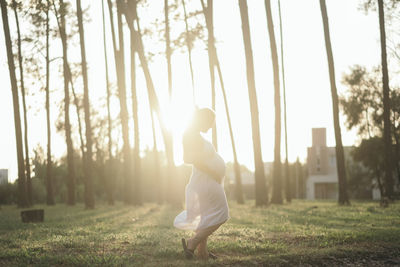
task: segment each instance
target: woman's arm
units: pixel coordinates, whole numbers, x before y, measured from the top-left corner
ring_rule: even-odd
[[[188,132],[186,132],[183,138],[183,159],[186,164],[193,164],[196,168],[205,173],[209,175],[215,180],[220,183],[222,181],[222,177],[215,171],[211,168],[206,165],[204,161],[208,160],[204,154],[204,142],[199,134]]]
[[[219,174],[202,162],[196,162],[192,164],[196,167],[196,168],[212,177],[213,179],[219,183],[221,183],[223,176],[222,178]]]

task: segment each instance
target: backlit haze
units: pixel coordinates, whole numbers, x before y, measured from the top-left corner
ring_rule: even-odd
[[[329,80],[321,15],[318,1],[281,0],[283,23],[288,126],[289,160],[294,162],[298,156],[302,162],[306,160],[306,147],[311,145],[311,127],[327,127],[327,145],[335,146]],[[221,64],[237,146],[239,162],[253,170],[253,159],[250,114],[246,76],[245,61],[238,1],[214,1],[214,21],[216,45]],[[327,4],[338,89],[340,94],[345,89],[341,82],[342,74],[355,64],[371,67],[380,64],[378,16],[373,12],[367,15],[358,9],[360,1],[328,0]],[[250,0],[248,4],[259,112],[263,161],[273,161],[274,137],[274,120],[273,77],[264,0]],[[157,93],[170,129],[174,133],[175,164],[182,164],[182,152],[180,138],[193,109],[192,87],[186,48],[174,51],[172,58],[173,90],[172,105],[168,106],[167,71],[165,56],[158,54],[153,57],[150,66]],[[82,1],[84,10],[89,5],[88,15],[92,20],[85,25],[85,33],[89,74],[89,87],[91,103],[95,109],[105,113],[106,109],[101,107],[105,102],[106,95],[101,14],[101,1],[87,1]],[[17,169],[12,100],[3,31],[0,35],[0,168],[9,168],[9,180],[16,180]],[[29,139],[31,150],[39,145],[45,148],[47,140],[45,122],[45,92],[31,85],[27,99],[29,108],[28,115]],[[211,94],[206,44],[196,41],[193,53],[193,65],[195,76],[195,103],[202,107],[211,107]],[[60,74],[59,61],[52,63],[51,89],[53,132],[53,155],[58,158],[66,153],[64,132],[56,133],[55,122],[61,109],[54,104],[61,102],[63,95],[63,81]],[[138,66],[137,73],[140,125],[141,151],[152,147],[151,122],[147,99],[146,87],[140,66]],[[216,82],[218,149],[225,161],[232,161],[232,153],[222,96],[217,78]],[[163,1],[149,1],[148,7],[138,9],[142,29],[158,20],[159,28],[163,29]],[[146,52],[158,53],[165,51],[165,43],[156,35],[144,39]],[[112,84],[116,82],[108,15],[106,15],[110,77]],[[343,144],[349,146],[357,143],[355,131],[348,131],[341,116]],[[272,1],[276,38],[280,48],[278,9],[276,1]],[[171,22],[171,39],[175,38],[184,28],[184,21]],[[53,39],[50,57],[60,56],[60,39]],[[119,104],[116,94],[112,100],[112,118],[117,119],[119,112]],[[189,1],[188,12],[201,9],[200,1]],[[127,75],[128,108],[131,116],[130,87],[129,75]],[[78,49],[72,48],[69,53],[72,60],[80,58]],[[13,15],[9,14],[12,37],[16,36]],[[119,129],[114,129],[113,136],[122,145]],[[131,135],[131,144],[133,144],[133,121],[130,119]],[[76,120],[75,107],[71,107],[72,120]],[[157,128],[158,142],[162,144],[161,132]],[[282,160],[284,160],[284,139],[282,138]],[[129,48],[127,28],[125,49]],[[129,67],[129,54],[126,52],[126,63]],[[190,24],[195,24],[197,19],[191,19]],[[199,21],[204,24],[203,17],[199,16]],[[79,143],[75,142],[73,147],[78,148]],[[282,116],[282,137],[284,132]],[[78,92],[82,90],[78,82]]]

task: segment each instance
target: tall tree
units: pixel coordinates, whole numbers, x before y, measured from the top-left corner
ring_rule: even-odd
[[[271,202],[277,204],[281,204],[282,202],[281,169],[281,157],[280,153],[281,147],[281,106],[280,91],[279,70],[279,66],[277,52],[273,21],[272,18],[271,5],[270,0],[265,0],[265,4],[268,30],[270,42],[270,47],[272,60],[274,80],[274,93],[275,115],[275,142],[274,153],[273,176],[273,188]]]
[[[158,187],[157,185],[158,196],[157,200],[159,204],[162,204],[163,200],[163,177],[162,173],[160,169],[160,161],[159,154],[157,146],[157,141],[155,127],[155,120],[154,115],[151,109],[151,107],[149,104],[150,109],[152,126],[153,143],[153,147],[154,167],[154,177],[158,177]]]
[[[164,119],[156,93],[153,81],[145,54],[143,42],[141,34],[140,26],[137,14],[137,10],[135,8],[132,12],[123,1],[118,3],[120,3],[126,19],[130,32],[134,33],[136,44],[136,51],[139,57],[142,68],[147,86],[149,98],[149,102],[151,106],[152,111],[156,113],[161,129],[164,141],[165,148],[168,166],[168,178],[169,178],[167,191],[171,193],[171,181],[172,177],[175,177],[176,171],[174,160],[173,147],[173,141],[171,132],[167,128]],[[173,204],[177,204],[177,200],[176,196],[170,194],[169,199]],[[136,22],[137,30],[135,29],[134,24],[135,20]]]
[[[357,128],[359,136],[363,138],[362,142],[373,137],[382,137],[382,146],[383,148],[384,118],[384,107],[382,89],[383,85],[382,80],[382,71],[380,66],[373,68],[371,72],[364,67],[357,65],[351,68],[351,72],[343,76],[342,83],[348,87],[348,91],[346,92],[346,96],[340,98],[340,103],[346,116],[346,125],[348,129]],[[391,135],[395,141],[392,146],[394,149],[391,160],[398,177],[400,180],[400,126],[398,123],[400,116],[400,87],[393,87],[390,91],[390,111]],[[384,157],[384,151],[382,148],[382,160]],[[386,172],[383,168],[381,171],[382,175]],[[381,165],[385,165],[383,159]]]
[[[27,189],[27,195],[28,201],[32,206],[32,188],[30,164],[29,153],[28,132],[27,113],[26,100],[26,96],[24,80],[24,73],[22,53],[22,46],[20,28],[18,14],[17,8],[18,9],[20,4],[13,0],[12,5],[14,12],[17,31],[17,40],[18,58],[18,62],[20,77],[20,84],[22,99],[23,108],[24,128],[24,134],[25,156],[26,179]]]
[[[64,116],[65,130],[67,150],[67,167],[68,165],[67,174],[67,187],[68,191],[67,198],[67,205],[75,205],[75,189],[76,177],[74,159],[73,155],[74,151],[71,134],[70,113],[69,115],[70,99],[69,84],[71,77],[68,62],[68,51],[67,42],[66,25],[65,16],[67,11],[67,7],[63,0],[59,0],[59,13],[53,1],[53,5],[59,29],[62,45],[63,61],[64,95]]]
[[[140,148],[139,127],[138,104],[136,88],[136,63],[135,56],[136,58],[135,52],[136,48],[135,47],[135,36],[133,32],[130,32],[130,42],[131,47],[130,51],[131,61],[131,83],[132,105],[134,125],[134,147],[133,151],[134,155],[134,185],[133,204],[137,205],[141,204],[141,167]],[[132,8],[136,10],[137,0],[130,0],[129,3]],[[159,168],[156,165],[155,168]]]
[[[124,202],[127,204],[131,203],[132,199],[131,180],[131,156],[129,136],[128,115],[128,110],[126,100],[125,68],[124,55],[124,44],[122,18],[121,1],[117,0],[117,14],[118,36],[118,48],[115,34],[113,14],[112,4],[111,0],[108,0],[109,11],[110,17],[110,25],[111,29],[115,60],[115,64],[117,76],[118,92],[118,96],[120,104],[120,114],[122,130],[123,140],[123,147],[124,167],[123,171],[124,179]]]
[[[256,206],[266,205],[268,202],[268,194],[267,194],[265,177],[263,159],[262,161],[261,144],[258,111],[258,105],[255,84],[254,67],[249,25],[247,1],[245,0],[239,0],[239,5],[242,24],[242,30],[244,45],[246,62],[247,78],[251,117],[253,146],[255,169],[255,184]]]
[[[46,17],[46,60],[45,58],[46,64],[46,112],[47,138],[47,154],[46,177],[46,201],[47,205],[55,205],[53,188],[52,167],[51,144],[51,135],[50,112],[50,57],[49,48],[50,44],[49,39],[50,33],[49,20],[50,0],[47,0],[45,9]]]
[[[286,85],[285,81],[284,60],[283,38],[283,31],[282,20],[281,11],[280,0],[278,0],[279,17],[280,27],[280,35],[281,45],[280,49],[281,53],[281,67],[282,79],[283,93],[284,115],[284,127],[285,149],[285,185],[286,183],[285,189],[286,202],[291,202],[292,194],[291,190],[290,175],[290,171],[288,159],[288,151],[287,130],[287,117],[286,96]]]
[[[72,80],[72,73],[70,69],[70,66],[68,66],[69,76],[71,78],[69,82],[71,87],[71,89],[73,96],[73,100],[76,110],[77,119],[78,125],[78,132],[80,141],[80,145],[82,156],[82,164],[85,169],[86,162],[86,158],[85,143],[83,139],[82,128],[81,118],[81,114],[80,101],[76,93],[76,91],[74,87],[74,84]]]
[[[207,0],[207,5],[206,10],[205,8],[207,14],[206,17],[207,17],[209,22],[207,27],[208,31],[208,47],[209,67],[210,73],[211,91],[212,105],[212,109],[215,110],[216,99],[215,96],[215,68],[214,70],[215,62],[215,57],[214,52],[215,50],[214,45],[215,41],[214,40],[213,17],[213,0]],[[216,150],[218,150],[217,133],[216,124],[214,124],[212,130],[212,142]]]
[[[231,142],[234,161],[235,184],[235,196],[238,203],[239,204],[244,204],[243,191],[241,175],[240,165],[238,161],[237,156],[235,141],[233,133],[230,115],[227,99],[225,87],[224,85],[222,73],[218,58],[216,57],[216,61],[218,74],[220,82],[222,92],[223,96],[225,109],[227,118],[230,136]],[[217,55],[216,52],[215,50],[215,55]]]
[[[171,61],[171,57],[172,51],[171,53],[170,36],[169,17],[169,9],[168,0],[164,0],[164,7],[165,25],[165,29],[166,49],[167,68],[168,72],[168,89],[170,100],[171,102],[172,92],[172,74]]]
[[[382,70],[383,96],[383,103],[384,129],[383,133],[384,143],[384,153],[385,175],[385,191],[388,198],[393,199],[393,190],[394,182],[393,175],[392,152],[391,122],[390,121],[390,99],[389,95],[390,93],[388,68],[387,63],[386,40],[385,24],[384,9],[384,5],[383,0],[378,0],[379,20],[380,31],[381,51]]]
[[[171,105],[172,95],[172,61],[171,59],[172,53],[170,36],[169,13],[169,0],[164,0],[164,6],[165,28],[166,52],[165,51],[167,63],[168,79],[168,84],[169,100]],[[154,154],[154,158],[156,166],[156,173],[160,171],[159,158],[156,141],[154,123],[153,108],[153,104],[149,101],[151,115],[152,117],[152,125],[154,142],[153,151],[157,153]],[[167,175],[168,179],[166,187],[168,192],[171,182],[171,177],[175,171],[175,167],[173,161],[173,151],[169,152],[167,151],[168,165],[168,173]],[[172,150],[173,148],[173,139],[172,135],[170,135],[165,146],[167,150],[168,144],[169,142]],[[173,201],[171,196],[167,195],[165,200]],[[159,202],[162,202],[162,198],[159,194]],[[151,97],[149,91],[148,93],[149,100]],[[161,186],[161,182],[159,185]],[[136,52],[140,53],[139,51]],[[136,8],[135,11],[136,14]]]
[[[103,37],[103,47],[104,51],[105,71],[106,92],[107,104],[107,123],[108,123],[107,127],[108,139],[108,147],[109,161],[110,165],[108,171],[112,170],[113,166],[112,137],[112,129],[111,114],[110,101],[111,95],[109,78],[108,61],[106,43],[107,43],[106,38],[105,21],[104,0],[100,0],[102,1],[102,15]],[[110,178],[108,178],[105,183],[108,201],[109,205],[113,205],[114,203],[112,188],[113,188],[112,184],[113,184]],[[111,177],[108,174],[107,177]]]
[[[15,71],[15,66],[13,54],[12,47],[9,24],[7,10],[7,4],[5,0],[0,0],[1,11],[2,13],[3,26],[8,63],[11,86],[12,94],[13,98],[14,118],[15,129],[16,143],[17,157],[18,167],[18,207],[25,207],[29,206],[28,197],[27,199],[26,181],[23,151],[23,147],[21,126],[19,104],[18,89],[16,76]]]
[[[182,0],[182,4],[184,13],[185,29],[186,30],[185,35],[185,42],[187,47],[188,53],[188,57],[190,69],[192,86],[193,101],[195,104],[195,88],[194,77],[192,59],[192,42],[190,38],[189,27],[188,22],[188,18],[186,9],[185,0]]]
[[[244,202],[242,185],[241,178],[240,164],[239,163],[237,157],[235,142],[232,127],[229,109],[223,77],[220,65],[216,48],[215,43],[212,45],[213,51],[215,58],[215,66],[212,68],[216,67],[219,79],[224,102],[225,109],[227,118],[230,136],[231,142],[234,161],[235,185],[235,195],[236,199],[239,204],[243,204]],[[201,3],[206,22],[207,29],[212,27],[211,23],[209,19],[209,14],[203,0],[201,0]]]
[[[333,111],[334,126],[336,145],[335,149],[336,153],[337,168],[339,188],[339,194],[338,203],[341,205],[350,204],[347,191],[347,186],[344,154],[341,136],[341,131],[340,126],[339,115],[338,98],[335,77],[334,63],[331,45],[329,29],[328,17],[327,13],[325,0],[320,0],[320,5],[323,24],[326,49],[329,72],[331,90]]]
[[[93,173],[92,140],[92,134],[90,118],[90,105],[88,83],[86,56],[83,21],[82,17],[81,0],[76,0],[77,9],[77,13],[79,33],[80,42],[82,74],[84,91],[84,103],[86,142],[86,163],[84,167],[85,173],[85,208],[94,208],[95,204],[93,189]]]

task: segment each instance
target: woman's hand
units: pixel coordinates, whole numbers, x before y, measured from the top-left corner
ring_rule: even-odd
[[[221,183],[224,176],[221,177],[220,174],[215,171],[207,166],[206,164],[199,162],[197,162],[193,164],[196,168],[205,173],[212,177],[211,178],[219,183]]]

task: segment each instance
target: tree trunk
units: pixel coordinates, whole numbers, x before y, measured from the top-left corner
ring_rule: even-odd
[[[52,167],[51,146],[51,136],[50,113],[50,69],[49,40],[50,31],[49,30],[49,20],[50,0],[47,0],[46,13],[46,113],[47,135],[47,164],[46,171],[47,169],[46,176],[46,192],[47,190],[46,201],[47,205],[55,205],[54,197],[53,188]]]
[[[195,103],[195,89],[194,76],[192,60],[192,45],[189,41],[189,30],[187,14],[186,9],[185,0],[182,0],[182,4],[184,13],[184,17],[186,33],[186,37],[185,40],[188,51],[188,57],[190,69],[192,86],[193,103]]]
[[[92,133],[90,117],[90,103],[89,96],[87,67],[84,35],[84,31],[82,15],[81,2],[80,0],[76,0],[77,9],[77,13],[79,33],[80,40],[81,60],[83,82],[84,92],[84,106],[85,116],[86,150],[86,163],[84,167],[85,175],[85,207],[91,209],[95,208],[95,202],[93,188],[93,168],[92,145]]]
[[[121,123],[122,129],[123,141],[124,173],[124,200],[125,204],[129,204],[132,202],[131,173],[131,156],[129,136],[128,116],[128,112],[126,100],[125,68],[124,55],[124,44],[122,24],[122,17],[120,4],[120,0],[117,0],[117,18],[118,22],[119,44],[119,50],[117,49],[113,18],[112,4],[110,0],[108,0],[109,11],[110,17],[112,38],[114,51],[116,72],[117,76],[118,90],[118,96],[120,104],[120,113]]]
[[[393,175],[392,152],[391,123],[390,118],[390,96],[389,79],[387,62],[386,43],[385,21],[384,18],[384,5],[383,0],[378,0],[379,18],[380,31],[381,49],[382,72],[383,94],[383,103],[384,131],[383,135],[384,139],[384,164],[385,172],[384,176],[385,184],[385,189],[386,195],[389,199],[393,199],[394,195],[394,189],[393,191],[394,183]]]
[[[22,99],[23,106],[24,128],[24,134],[25,156],[26,182],[27,186],[27,196],[29,205],[33,205],[32,198],[32,190],[31,175],[29,155],[28,132],[27,117],[26,96],[24,82],[24,75],[21,43],[21,38],[19,22],[17,10],[17,5],[16,1],[13,1],[13,6],[16,24],[17,30],[17,37],[18,57],[18,61],[20,76],[20,83]]]
[[[164,195],[163,187],[163,183],[162,174],[160,168],[160,163],[159,154],[157,146],[156,134],[155,129],[155,121],[153,113],[150,105],[149,105],[151,117],[152,125],[153,142],[154,170],[154,177],[158,177],[158,183],[157,187],[158,195],[157,201],[159,205],[163,203],[163,193]]]
[[[142,204],[141,195],[141,164],[140,151],[139,126],[138,105],[136,87],[136,70],[135,49],[136,51],[135,44],[135,38],[134,34],[130,31],[130,41],[131,49],[130,53],[131,59],[131,83],[132,105],[134,125],[134,185],[134,189],[133,204],[138,205]],[[129,4],[133,5],[132,7],[136,10],[136,0],[130,0]]]
[[[308,176],[307,169],[304,169],[303,165],[300,163],[299,181],[299,193],[300,191],[299,197],[303,199],[306,197],[305,192],[305,180],[306,180]]]
[[[237,158],[236,148],[234,138],[231,122],[229,109],[228,106],[225,88],[222,76],[222,72],[220,66],[216,51],[215,52],[217,69],[221,86],[223,96],[224,100],[225,109],[228,122],[229,129],[232,148],[234,161],[235,184],[235,196],[238,203],[239,204],[244,204],[243,192],[241,178],[241,174],[240,165]]]
[[[255,168],[255,184],[256,206],[266,205],[268,202],[268,194],[267,194],[265,177],[263,159],[262,161],[261,144],[259,122],[259,117],[257,98],[255,84],[253,59],[250,35],[247,2],[246,0],[239,0],[239,4],[242,23],[242,31],[245,51],[246,61],[247,78],[249,97],[251,116],[253,145]]]
[[[170,104],[172,99],[172,76],[171,57],[172,53],[171,46],[170,34],[169,21],[169,11],[168,0],[164,0],[164,5],[165,27],[165,54],[167,58],[168,78],[168,89]],[[175,174],[175,166],[173,152],[173,138],[171,134],[165,129],[163,133],[168,164],[167,177],[168,177],[166,189],[167,192],[171,192],[171,179]],[[166,199],[170,202],[176,202],[171,194],[167,194]],[[155,107],[150,101],[150,112],[152,113]],[[150,84],[151,82],[147,82],[149,80],[150,72],[146,76],[146,83]],[[158,151],[156,156],[155,161],[160,161],[158,160]],[[160,165],[159,162],[157,166],[159,172]],[[145,59],[143,54],[141,61]],[[148,92],[150,100],[150,92]],[[154,117],[152,122],[154,125]],[[153,149],[157,150],[157,146]],[[144,73],[145,71],[144,67],[143,69]],[[139,53],[143,52],[137,51]],[[136,8],[135,13],[136,15]]]
[[[169,99],[171,102],[172,94],[172,77],[171,58],[171,41],[169,35],[169,13],[168,8],[169,8],[168,4],[168,0],[164,0],[164,7],[165,27],[165,56],[167,57],[168,77],[168,87]]]
[[[328,62],[330,82],[332,99],[333,112],[334,126],[336,145],[336,152],[337,168],[339,188],[339,196],[338,203],[341,205],[347,204],[348,205],[350,204],[347,192],[347,186],[344,154],[341,136],[341,132],[339,118],[339,111],[337,90],[336,86],[335,77],[334,62],[332,52],[329,29],[328,19],[326,7],[325,0],[320,0],[320,4],[323,23],[327,57]]]
[[[214,43],[212,47],[213,49],[213,53],[215,57],[215,64],[217,68],[221,89],[223,95],[224,103],[228,124],[231,142],[234,161],[235,185],[235,196],[238,204],[244,204],[243,191],[242,187],[241,176],[240,165],[237,159],[236,149],[232,127],[231,122],[229,109],[226,94],[222,73],[215,45]],[[203,12],[205,17],[207,28],[207,30],[210,26],[209,16],[207,15],[207,11],[205,6],[203,0],[201,2],[203,8]]]
[[[78,130],[80,141],[80,145],[82,156],[82,162],[83,168],[86,164],[86,159],[85,144],[83,139],[82,128],[81,118],[80,116],[81,112],[80,111],[79,100],[76,94],[76,93],[72,80],[72,74],[69,66],[68,64],[69,77],[71,77],[70,81],[69,82],[71,86],[71,90],[73,94],[74,100],[74,104],[76,108],[77,117],[78,125]]]
[[[381,201],[386,198],[386,194],[385,189],[383,186],[381,179],[381,174],[377,167],[375,170],[375,175],[377,179],[378,185],[379,190],[381,195]]]
[[[168,89],[170,101],[171,101],[172,95],[172,75],[171,60],[171,56],[170,37],[169,18],[169,11],[168,0],[164,0],[164,5],[165,25],[165,29],[166,49],[166,57],[167,61],[168,77]]]
[[[106,86],[107,102],[107,111],[108,133],[108,148],[110,167],[106,170],[111,174],[110,170],[112,169],[113,165],[112,141],[112,133],[111,135],[112,128],[111,117],[110,104],[110,100],[111,96],[109,79],[108,62],[107,52],[106,45],[105,19],[104,5],[104,1],[102,0],[102,14],[103,36],[103,43],[104,51],[105,69]],[[114,205],[113,192],[113,182],[108,174],[105,183],[106,188],[108,203],[110,205]]]
[[[282,176],[281,171],[281,158],[280,154],[281,146],[281,105],[280,92],[279,69],[279,65],[278,60],[276,43],[274,31],[274,27],[272,17],[270,0],[265,0],[266,13],[267,17],[267,23],[269,35],[274,79],[274,89],[275,119],[275,142],[274,153],[273,176],[273,186],[272,197],[271,202],[277,204],[282,204],[282,189],[281,180]]]
[[[286,156],[285,164],[285,185],[286,183],[285,189],[286,201],[290,203],[292,198],[291,186],[290,179],[290,171],[288,159],[288,151],[287,130],[287,117],[286,96],[285,76],[284,67],[284,61],[283,40],[283,34],[282,19],[281,14],[280,1],[278,0],[279,16],[280,28],[281,50],[281,64],[282,80],[283,92],[284,114],[284,119],[285,151],[285,158]]]
[[[65,9],[63,0],[60,0],[60,23],[58,19],[57,9],[54,2],[53,3],[56,14],[58,24],[59,28],[62,45],[63,55],[63,64],[64,86],[64,90],[65,98],[64,96],[65,114],[65,130],[66,134],[67,156],[67,163],[68,167],[67,172],[67,186],[68,190],[67,205],[75,205],[75,189],[76,177],[74,159],[74,152],[72,140],[71,135],[71,128],[69,114],[70,101],[69,88],[69,82],[71,79],[68,62],[67,36],[65,26]]]
[[[300,165],[298,156],[297,159],[295,163],[295,198],[299,199],[300,197],[300,185],[299,187],[300,176],[299,165]]]
[[[117,19],[118,27],[119,47],[119,51],[118,53],[120,66],[119,67],[120,82],[120,86],[118,86],[119,92],[119,96],[121,111],[121,118],[122,130],[124,146],[124,169],[125,173],[124,177],[125,183],[125,187],[124,200],[127,205],[132,203],[132,180],[131,166],[132,162],[131,157],[131,151],[129,137],[129,118],[127,105],[126,100],[126,86],[125,82],[126,80],[125,76],[124,41],[123,30],[122,17],[122,13],[120,4],[121,0],[117,0]]]
[[[18,89],[16,76],[15,71],[15,67],[10,33],[7,10],[7,4],[5,0],[0,0],[1,11],[2,13],[3,27],[5,39],[5,43],[7,51],[7,55],[9,70],[11,86],[12,94],[13,98],[14,118],[15,127],[16,143],[17,158],[18,166],[18,207],[28,207],[29,205],[27,196],[25,171],[23,151],[22,136],[18,95]]]
[[[206,15],[208,18],[208,46],[209,66],[210,74],[211,88],[212,104],[212,108],[215,112],[216,109],[215,106],[216,102],[215,95],[215,70],[214,68],[215,64],[214,45],[214,41],[213,18],[213,0],[207,0]],[[212,142],[216,150],[217,152],[218,150],[217,133],[216,124],[217,123],[215,123],[212,128]]]
[[[178,200],[176,196],[170,193],[174,190],[173,189],[171,183],[173,177],[176,177],[176,172],[174,160],[173,147],[173,141],[171,133],[167,129],[165,122],[162,115],[159,103],[155,90],[153,81],[151,76],[146,57],[145,56],[143,43],[140,31],[139,20],[138,22],[136,10],[133,10],[133,15],[127,7],[125,3],[121,1],[120,4],[124,5],[123,9],[126,20],[130,31],[134,33],[136,42],[136,51],[138,54],[146,82],[149,96],[149,102],[153,111],[156,112],[163,136],[168,165],[168,185],[167,192],[169,192],[169,199],[173,204],[177,204]],[[138,31],[136,31],[133,25],[135,17]]]

